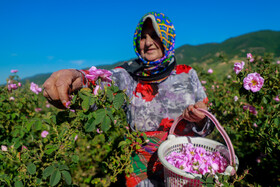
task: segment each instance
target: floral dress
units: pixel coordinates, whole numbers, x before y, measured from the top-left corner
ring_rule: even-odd
[[[167,132],[176,118],[180,116],[186,107],[199,101],[207,102],[208,100],[205,92],[198,78],[196,71],[189,66],[185,65],[177,65],[168,78],[164,82],[147,84],[139,82],[132,77],[124,68],[116,68],[112,70],[112,79],[120,89],[126,89],[126,94],[132,99],[127,111],[127,119],[132,130],[142,131],[146,133],[150,141],[144,146],[132,157],[132,161],[134,169],[134,173],[127,178],[127,186],[154,186],[159,185],[158,182],[163,180],[158,177],[162,177],[162,166],[158,160],[156,151],[162,141],[166,139],[168,134]],[[176,128],[182,135],[201,136],[207,136],[213,129],[213,125],[208,119],[202,130],[198,131],[196,128],[195,123],[185,121]]]

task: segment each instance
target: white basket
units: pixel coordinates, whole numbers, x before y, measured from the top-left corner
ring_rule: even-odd
[[[164,168],[165,186],[169,187],[198,186],[202,186],[202,182],[200,180],[203,176],[200,174],[196,174],[188,172],[182,170],[177,168],[166,161],[165,157],[169,155],[175,151],[180,153],[184,144],[191,143],[196,147],[203,147],[205,150],[213,152],[219,152],[228,162],[228,166],[223,174],[226,175],[232,175],[236,172],[239,163],[238,159],[234,153],[234,149],[228,136],[222,127],[216,119],[212,114],[205,110],[199,109],[201,111],[205,113],[205,115],[209,117],[213,122],[221,134],[226,142],[227,147],[219,142],[209,139],[200,137],[177,137],[173,134],[177,124],[183,119],[182,116],[176,119],[172,126],[170,130],[170,135],[168,136],[168,140],[164,141],[158,148],[158,157]]]

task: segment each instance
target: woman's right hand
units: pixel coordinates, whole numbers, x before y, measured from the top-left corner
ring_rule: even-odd
[[[46,97],[49,102],[50,103],[56,107],[61,109],[65,109],[66,104],[69,100],[69,94],[70,94],[82,88],[83,86],[83,77],[82,73],[77,70],[73,69],[64,69],[53,73],[45,82],[43,85],[44,90],[43,93],[44,97]]]

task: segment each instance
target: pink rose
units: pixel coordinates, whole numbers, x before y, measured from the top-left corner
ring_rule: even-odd
[[[234,68],[233,68],[236,74],[239,74],[244,67],[245,63],[243,60],[241,63],[238,63],[238,62],[234,64]]]
[[[208,69],[208,73],[211,74],[213,73],[213,71],[210,67],[210,69]]]
[[[104,69],[98,69],[94,66],[92,66],[89,70],[89,74],[86,75],[86,79],[87,78],[91,81],[95,81],[100,77],[102,81],[109,82],[111,82],[112,81],[110,77],[113,74],[109,71]]]
[[[49,133],[48,131],[42,131],[41,136],[42,138],[46,138]]]
[[[7,146],[3,145],[1,145],[1,150],[4,151],[8,151],[8,150]]]
[[[278,94],[274,99],[275,101],[279,102],[280,101],[279,96]]]
[[[251,73],[247,75],[248,76],[243,79],[243,87],[247,90],[251,90],[253,92],[258,92],[262,87],[264,83],[264,79],[259,75],[261,74],[259,74],[255,72],[256,73]]]
[[[18,88],[19,87],[15,84],[8,84],[8,90],[14,90]]]
[[[31,82],[30,86],[30,90],[36,94],[37,94],[42,91],[42,87],[41,89],[38,85],[33,82]]]
[[[17,70],[11,70],[11,73],[17,73],[19,71]]]
[[[40,108],[35,108],[35,112],[39,112],[43,110]]]

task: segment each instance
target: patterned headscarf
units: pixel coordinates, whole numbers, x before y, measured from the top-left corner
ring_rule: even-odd
[[[147,76],[160,73],[166,70],[170,64],[171,64],[174,59],[174,52],[175,38],[176,34],[175,33],[175,29],[172,23],[168,17],[167,17],[162,13],[153,12],[149,12],[142,17],[137,26],[135,31],[133,43],[135,52],[139,59],[143,62],[144,66],[145,67],[143,73],[142,71],[142,76]],[[141,57],[141,56],[138,50],[140,45],[141,34],[142,28],[144,23],[147,18],[149,18],[152,20],[153,26],[162,43],[164,47],[164,56],[160,59],[156,61],[147,61]]]

